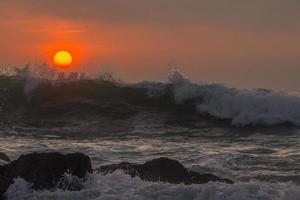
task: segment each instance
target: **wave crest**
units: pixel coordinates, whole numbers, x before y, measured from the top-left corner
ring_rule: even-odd
[[[205,113],[220,119],[230,119],[233,125],[238,125],[242,126],[249,125],[272,125],[284,123],[290,123],[296,125],[300,125],[300,97],[296,95],[292,95],[286,92],[280,92],[262,89],[244,90],[233,88],[229,88],[220,84],[204,84],[206,83],[198,84],[194,83],[182,76],[179,72],[173,71],[168,81],[173,85],[174,97],[175,101],[180,104],[187,100],[194,100],[196,104],[196,108],[198,112],[203,114]]]
[[[230,120],[232,124],[237,126],[258,125],[273,125],[287,123],[300,126],[300,96],[281,91],[274,91],[263,89],[246,90],[227,87],[221,84],[194,83],[187,78],[178,71],[173,69],[170,71],[169,78],[167,83],[152,82],[146,81],[134,84],[126,84],[113,78],[112,74],[106,73],[101,73],[98,78],[80,79],[78,73],[73,73],[71,78],[62,80],[60,79],[50,80],[43,78],[38,78],[28,73],[31,71],[25,68],[14,78],[1,79],[6,76],[0,76],[0,86],[7,92],[0,91],[0,100],[6,98],[8,102],[23,101],[25,96],[32,101],[39,100],[33,104],[39,103],[42,104],[46,101],[61,100],[72,100],[76,99],[91,100],[95,102],[106,100],[110,102],[122,101],[133,106],[137,104],[145,106],[151,105],[173,109],[182,108],[187,115],[190,111],[197,112],[203,115],[209,115],[219,119],[223,119]],[[44,70],[46,74],[52,74],[51,70]],[[5,89],[10,87],[10,91]],[[8,92],[11,96],[7,97]],[[22,88],[24,95],[21,92]]]

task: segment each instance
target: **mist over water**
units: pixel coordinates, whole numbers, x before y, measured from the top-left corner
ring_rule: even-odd
[[[65,153],[79,151],[91,156],[94,167],[125,161],[141,163],[147,160],[163,156],[178,160],[191,170],[203,173],[211,173],[235,180],[235,184],[212,183],[189,186],[144,182],[137,178],[133,179],[120,172],[105,176],[96,173],[91,175],[89,181],[85,183],[84,190],[78,192],[56,189],[52,191],[33,191],[23,179],[17,179],[7,192],[8,199],[147,199],[280,199],[299,199],[300,159],[299,153],[300,145],[300,97],[296,94],[291,94],[287,92],[262,89],[245,90],[227,87],[220,84],[194,83],[177,70],[171,70],[165,83],[146,81],[132,84],[128,84],[115,79],[111,73],[103,73],[96,77],[74,73],[63,75],[46,67],[44,70],[36,71],[30,68],[19,70],[7,70],[0,78],[0,138],[0,151],[6,153],[14,159],[23,154],[34,152],[47,152],[56,151]]]

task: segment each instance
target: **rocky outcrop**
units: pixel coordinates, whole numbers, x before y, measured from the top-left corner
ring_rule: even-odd
[[[4,194],[9,186],[13,183],[13,179],[18,177],[22,178],[31,184],[33,189],[51,189],[55,187],[61,188],[60,185],[62,178],[65,173],[71,174],[79,178],[84,178],[88,172],[92,173],[92,167],[90,158],[84,154],[78,153],[67,154],[65,155],[58,153],[31,153],[33,154],[23,155],[18,159],[0,167],[0,200],[2,200]],[[180,162],[166,158],[159,158],[143,163],[145,164],[136,164],[125,162],[118,164],[108,165],[100,167],[98,171],[104,174],[111,173],[117,170],[122,170],[133,177],[140,177],[142,180],[156,182],[156,181],[167,182],[175,184],[183,183],[186,184],[203,184],[212,181],[216,181],[233,184],[233,181],[221,178],[211,174],[201,174],[194,172],[188,171]],[[66,188],[76,190],[81,188],[80,187]]]
[[[4,193],[12,182],[14,178],[20,177],[32,184],[32,189],[49,189],[55,187],[61,179],[65,173],[71,174],[79,178],[84,178],[87,172],[92,172],[92,167],[90,158],[84,154],[78,153],[67,154],[65,155],[58,153],[31,153],[33,154],[23,155],[18,159],[10,163],[0,167],[0,196]]]
[[[143,164],[134,164],[125,162],[118,164],[108,165],[100,167],[98,171],[104,174],[111,173],[117,170],[122,170],[133,177],[139,177],[145,181],[154,181],[152,182],[158,181],[167,182],[175,184],[183,183],[186,184],[202,184],[206,183],[210,181],[217,181],[231,184],[234,182],[228,179],[224,179],[211,174],[201,174],[194,172],[188,171],[182,164],[177,161],[166,158],[159,158],[147,162]]]
[[[0,200],[4,199],[3,196],[3,195],[6,191],[7,189],[13,182],[12,180],[8,178],[1,175],[0,176]]]
[[[91,162],[89,157],[83,154],[79,153],[68,154],[64,155],[59,153],[32,153],[34,154],[23,155],[17,160],[14,161],[7,165],[3,166],[3,174],[7,177],[12,179],[18,177],[22,178],[28,182],[32,183],[33,188],[37,189],[41,189],[52,188],[59,181],[63,174],[67,172],[71,174],[80,178],[84,178],[87,172],[92,172],[92,167]]]

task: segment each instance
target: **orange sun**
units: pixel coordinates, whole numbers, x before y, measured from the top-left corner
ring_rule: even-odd
[[[53,58],[53,62],[57,65],[63,67],[67,67],[71,65],[73,60],[72,55],[67,51],[62,50],[60,51],[59,51],[55,54]]]

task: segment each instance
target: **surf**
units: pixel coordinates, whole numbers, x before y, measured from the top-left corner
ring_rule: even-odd
[[[63,74],[51,69],[49,70],[46,65],[33,71],[28,65],[22,69],[14,68],[4,70],[0,77],[0,89],[1,112],[4,113],[6,108],[14,109],[20,107],[27,107],[29,104],[29,109],[37,109],[46,104],[55,109],[56,106],[65,106],[65,108],[80,109],[86,106],[91,107],[95,107],[104,101],[108,104],[118,102],[114,107],[125,105],[129,108],[135,108],[138,112],[148,107],[155,107],[161,110],[175,111],[178,110],[186,114],[193,114],[197,113],[198,115],[212,117],[216,119],[230,121],[231,125],[240,127],[261,125],[268,126],[283,124],[290,124],[294,126],[300,126],[300,96],[283,91],[276,91],[264,89],[240,89],[228,87],[222,84],[210,84],[203,82],[196,83],[190,80],[176,69],[171,69],[168,76],[168,80],[164,82],[143,81],[138,83],[126,83],[114,78],[112,74],[108,73],[103,73],[93,77],[77,72],[73,72],[69,74]],[[136,105],[140,105],[137,109]]]

